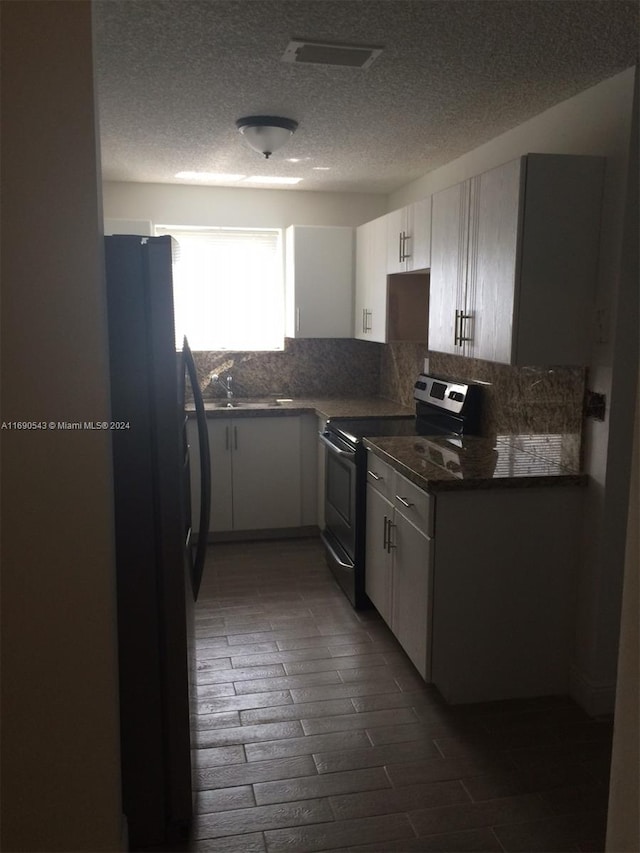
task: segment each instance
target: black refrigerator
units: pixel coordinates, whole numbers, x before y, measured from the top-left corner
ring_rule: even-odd
[[[123,811],[127,819],[130,848],[134,850],[152,846],[179,845],[188,835],[192,806],[190,717],[194,706],[195,677],[193,612],[204,564],[210,501],[209,454],[205,416],[193,360],[185,338],[182,350],[176,347],[173,305],[172,258],[173,238],[128,236],[105,237],[105,249],[111,390],[118,627],[122,786]],[[202,479],[200,517],[198,543],[192,543],[188,445],[186,438],[185,392],[191,384],[198,420]]]

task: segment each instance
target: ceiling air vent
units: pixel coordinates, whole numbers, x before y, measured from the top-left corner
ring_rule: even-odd
[[[368,69],[382,51],[382,47],[376,47],[361,45],[353,45],[322,43],[305,40],[292,40],[288,45],[282,58],[286,62],[300,64],[315,64]]]

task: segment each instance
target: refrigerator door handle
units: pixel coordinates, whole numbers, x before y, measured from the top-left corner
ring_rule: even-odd
[[[203,400],[198,381],[196,368],[186,336],[183,342],[183,351],[186,368],[192,388],[197,420],[200,463],[200,489],[201,499],[198,537],[193,565],[193,586],[194,600],[197,600],[205,562],[208,537],[211,500],[211,471],[207,424]]]

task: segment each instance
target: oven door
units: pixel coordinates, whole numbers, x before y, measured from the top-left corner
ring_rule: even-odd
[[[357,525],[357,476],[356,453],[354,449],[332,433],[326,431],[320,434],[320,439],[326,447],[325,470],[325,528],[321,535],[325,547],[327,562],[334,576],[351,602],[356,605],[356,589],[355,568]]]

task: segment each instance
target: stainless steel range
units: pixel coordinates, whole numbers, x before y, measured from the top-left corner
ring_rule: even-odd
[[[478,435],[480,430],[480,407],[481,391],[478,385],[443,380],[420,373],[414,387],[415,416],[340,418],[329,420],[320,438],[327,448],[325,468],[325,528],[322,533],[328,565],[353,606],[358,609],[370,606],[365,590],[366,491],[366,451],[362,441],[366,437],[429,435],[450,436],[452,455],[460,447],[464,435]],[[453,455],[448,457],[449,464],[454,465]]]

